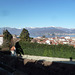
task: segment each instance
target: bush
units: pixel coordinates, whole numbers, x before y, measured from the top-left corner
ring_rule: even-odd
[[[69,57],[75,58],[75,48],[73,46],[65,45],[53,45],[39,44],[35,43],[23,42],[21,41],[19,42],[21,47],[22,48],[25,55],[27,54],[28,55],[44,56],[53,57],[66,58],[71,58]]]
[[[2,50],[2,47],[0,47],[0,50]]]

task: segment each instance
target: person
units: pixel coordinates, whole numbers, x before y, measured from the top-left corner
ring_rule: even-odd
[[[11,56],[16,56],[16,50],[15,46],[12,46],[11,49]]]
[[[18,41],[15,45],[16,49],[16,54],[17,56],[21,56],[23,54],[24,55],[23,49],[21,47]]]

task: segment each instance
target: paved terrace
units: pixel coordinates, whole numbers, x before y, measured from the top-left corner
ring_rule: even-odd
[[[61,58],[51,57],[47,57],[39,56],[27,55],[22,55],[22,58],[27,59],[39,60],[43,60],[53,62],[58,62],[71,64],[75,64],[75,59],[70,60],[70,59],[65,58]]]

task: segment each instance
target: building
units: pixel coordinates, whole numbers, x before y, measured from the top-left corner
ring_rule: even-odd
[[[3,42],[3,35],[0,35],[0,46],[2,46]]]
[[[70,36],[66,36],[65,39],[71,39],[71,37]]]
[[[72,40],[75,41],[75,37],[71,37]]]
[[[46,44],[50,45],[50,40],[46,40]]]

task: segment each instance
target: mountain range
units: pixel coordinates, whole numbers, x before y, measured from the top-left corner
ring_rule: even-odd
[[[31,37],[32,35],[34,37],[38,36],[49,35],[49,34],[58,33],[62,34],[65,33],[71,33],[69,34],[74,33],[75,33],[75,29],[71,29],[59,27],[34,27],[36,28],[30,27],[26,27],[25,30],[26,28],[29,32]],[[19,29],[17,28],[3,27],[4,28],[0,28],[0,34],[4,33],[3,32],[3,30],[7,29],[11,34],[20,35],[21,32],[23,28]]]

